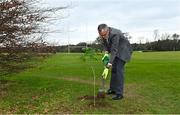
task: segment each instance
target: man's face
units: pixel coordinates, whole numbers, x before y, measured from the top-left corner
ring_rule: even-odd
[[[109,35],[109,30],[107,29],[101,29],[103,30],[99,31],[99,37],[103,39],[108,39]]]

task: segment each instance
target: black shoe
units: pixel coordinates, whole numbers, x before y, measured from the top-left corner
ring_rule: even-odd
[[[111,90],[110,88],[107,92],[108,95],[113,94],[117,93],[116,92]]]
[[[115,100],[119,100],[123,99],[123,96],[119,94],[116,95],[111,99]]]

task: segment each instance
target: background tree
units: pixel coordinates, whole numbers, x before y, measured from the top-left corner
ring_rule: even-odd
[[[159,39],[159,31],[160,30],[156,29],[153,31],[153,35],[154,41],[155,41]]]
[[[40,7],[39,1],[35,0],[1,0],[0,3],[0,46],[1,50],[0,55],[0,72],[3,68],[3,70],[7,70],[13,66],[8,63],[13,61],[16,62],[23,61],[24,59],[28,59],[29,56],[26,55],[30,53],[29,51],[34,52],[34,51],[38,52],[41,48],[42,49],[48,48],[49,50],[44,50],[46,51],[53,49],[49,47],[44,47],[48,44],[45,40],[46,34],[50,32],[46,26],[53,21],[59,19],[63,18],[62,17],[58,17],[55,13],[67,8],[69,6],[50,8]],[[27,52],[25,53],[22,52]]]

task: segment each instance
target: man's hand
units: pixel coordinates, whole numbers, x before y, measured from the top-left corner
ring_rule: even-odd
[[[106,66],[107,68],[111,68],[112,66],[111,62],[110,64],[109,62]]]

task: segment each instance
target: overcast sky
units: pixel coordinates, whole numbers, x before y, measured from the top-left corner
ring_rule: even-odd
[[[42,0],[45,5],[53,7],[66,5],[71,4],[71,7],[61,12],[66,18],[62,19],[53,24],[51,28],[52,29],[62,30],[62,33],[54,33],[48,35],[48,40],[56,44],[68,44],[68,42],[72,44],[76,44],[80,42],[86,42],[95,40],[98,35],[97,30],[97,26],[101,23],[105,23],[111,27],[119,28],[123,32],[129,32],[132,37],[130,41],[132,43],[142,41],[153,41],[153,30],[158,29],[160,34],[167,33],[171,34],[176,33],[180,34],[180,0],[70,0],[72,1],[64,0]]]

